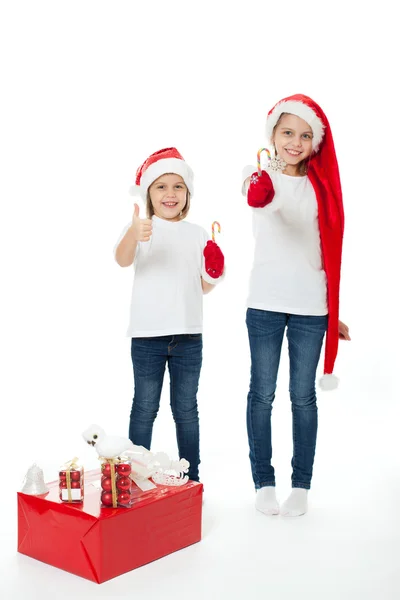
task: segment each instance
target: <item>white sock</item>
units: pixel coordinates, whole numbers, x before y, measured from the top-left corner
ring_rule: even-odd
[[[308,500],[307,502],[308,491],[307,489],[299,488],[293,488],[291,493],[288,498],[283,504],[280,511],[281,515],[285,516],[289,516],[293,517],[302,515],[306,513],[308,508]]]
[[[267,515],[275,515],[279,514],[279,505],[276,496],[275,486],[266,486],[257,490],[256,501],[256,509]]]

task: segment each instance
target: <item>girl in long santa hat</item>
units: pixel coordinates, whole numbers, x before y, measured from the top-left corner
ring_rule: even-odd
[[[130,417],[129,437],[134,444],[150,449],[154,421],[158,412],[166,365],[170,372],[170,403],[175,423],[179,456],[189,461],[189,478],[198,481],[200,457],[199,446],[199,424],[197,393],[202,361],[202,295],[211,291],[224,276],[224,256],[214,240],[209,240],[207,232],[200,226],[186,221],[194,191],[194,173],[176,148],[166,148],[152,154],[137,170],[136,181],[132,193],[141,197],[146,206],[146,218],[139,217],[139,207],[136,203],[132,220],[124,229],[115,248],[115,258],[121,267],[135,266],[128,335],[131,339],[131,355],[134,373],[134,395]]]
[[[317,433],[316,372],[325,335],[324,375],[319,383],[324,390],[335,389],[338,381],[333,372],[339,338],[350,340],[348,327],[339,320],[339,292],[344,219],[340,178],[331,130],[327,118],[319,106],[309,97],[299,94],[284,99],[275,105],[267,116],[267,137],[272,153],[266,170],[248,167],[244,170],[242,191],[252,209],[255,250],[246,314],[251,356],[251,377],[247,409],[247,423],[252,473],[256,491],[256,508],[268,515],[300,516],[307,511],[307,497],[312,477]],[[290,391],[293,425],[292,492],[280,508],[275,491],[275,473],[272,465],[271,414],[275,394],[282,342],[285,330],[288,341],[290,368]]]

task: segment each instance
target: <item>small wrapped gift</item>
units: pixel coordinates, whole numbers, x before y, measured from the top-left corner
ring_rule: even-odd
[[[132,468],[129,461],[117,458],[109,459],[102,459],[101,470],[102,475],[101,480],[101,507],[130,507],[132,504],[132,488],[133,484],[130,477]]]
[[[76,456],[75,458],[67,462],[60,468],[59,475],[59,497],[61,501],[68,502],[83,502],[84,496],[84,470],[83,466],[78,464],[78,459]]]

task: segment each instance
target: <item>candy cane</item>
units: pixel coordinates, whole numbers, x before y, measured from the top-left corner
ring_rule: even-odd
[[[257,153],[257,163],[258,175],[261,176],[261,164],[260,157],[262,152],[264,151],[267,153],[269,161],[271,160],[271,156],[270,151],[266,148],[260,148],[258,152]]]
[[[221,233],[221,227],[218,221],[214,221],[212,225],[212,241],[215,242],[215,234],[214,229],[216,225],[218,228],[218,233]]]

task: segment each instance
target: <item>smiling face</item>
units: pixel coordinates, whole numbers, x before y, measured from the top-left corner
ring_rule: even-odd
[[[287,164],[284,173],[290,175],[300,175],[301,166],[304,162],[312,153],[312,145],[313,133],[311,128],[306,121],[295,115],[291,114],[283,114],[274,129],[273,140],[276,150],[279,155]]]
[[[152,183],[149,189],[149,195],[152,207],[155,215],[160,218],[172,221],[179,221],[181,213],[185,207],[187,202],[188,189],[181,176],[174,174],[164,174]]]

